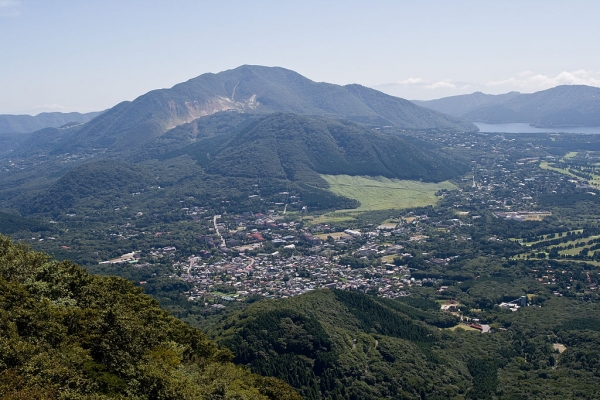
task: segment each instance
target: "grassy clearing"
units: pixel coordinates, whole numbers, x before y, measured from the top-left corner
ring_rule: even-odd
[[[564,159],[571,159],[577,156],[578,154],[578,152],[568,152],[564,157]]]
[[[457,328],[461,328],[465,330],[466,331],[471,331],[480,332],[480,330],[473,328],[466,324],[460,323],[457,325],[449,328],[445,328],[445,329],[453,331],[457,329]]]
[[[351,236],[343,232],[334,232],[330,233],[327,233],[314,235],[317,237],[323,240],[325,240],[330,236],[335,240],[346,237],[350,237]]]
[[[550,166],[548,162],[543,160],[540,164],[540,168],[543,169],[550,170],[566,175],[570,176],[577,179],[581,178],[566,169],[565,168],[561,168]]]
[[[553,233],[545,235],[540,236],[540,240],[524,243],[523,244],[524,246],[529,247],[534,244],[540,243],[552,240],[559,238],[560,231],[555,233]],[[565,235],[569,232],[573,234],[578,234],[584,231],[582,230],[584,229],[575,229],[577,230],[573,230],[566,232],[562,233]],[[508,240],[516,242],[518,242],[522,239],[514,238],[509,238]],[[583,240],[587,240],[585,239],[581,239],[579,240],[575,240],[574,242],[580,241]]]
[[[526,258],[531,253],[524,253],[526,254],[521,254],[514,256],[509,259],[514,260],[526,260],[524,259],[535,261],[552,261],[570,263],[584,263],[592,265],[600,268],[600,261],[590,260],[563,259],[559,258],[542,258],[534,257]]]
[[[566,168],[560,168],[555,166],[551,166],[547,161],[543,161],[539,164],[541,169],[551,170],[574,178],[578,180],[584,180],[584,178],[575,174],[571,172]],[[585,179],[591,185],[596,187],[600,187],[600,175],[590,172],[585,172],[590,175],[591,175],[592,179],[591,180],[586,178]],[[573,157],[567,157],[572,153],[570,153],[558,162],[565,162],[562,160]]]
[[[386,255],[381,258],[382,263],[393,263],[396,256],[397,255]]]
[[[331,213],[324,214],[316,217],[309,217],[303,218],[306,222],[312,225],[333,223],[340,222],[345,222],[355,220],[355,218],[349,213],[340,213],[335,212]]]
[[[341,175],[321,175],[330,185],[329,190],[336,194],[357,200],[361,203],[360,207],[352,211],[356,212],[419,207],[436,204],[438,199],[434,194],[442,189],[451,190],[458,188],[448,181],[436,183],[390,179],[382,177],[368,177]]]
[[[532,214],[534,213],[528,214],[524,214],[524,219],[527,221],[541,221],[545,218],[550,216],[553,214],[550,212],[543,213],[545,212],[539,212],[539,213]]]
[[[578,243],[585,243],[581,246],[577,246],[573,248],[569,249],[559,250],[559,254],[570,255],[574,255],[579,254],[582,249],[590,245],[585,244],[587,241],[595,239],[600,238],[600,235],[593,235],[587,237],[573,240],[555,245],[550,245],[542,249],[528,253],[522,255],[524,259],[527,255],[542,252],[548,254],[552,249],[572,245],[574,246]],[[592,251],[588,253],[594,255],[596,251]]]

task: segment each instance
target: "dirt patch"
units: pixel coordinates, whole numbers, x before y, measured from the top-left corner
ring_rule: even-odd
[[[553,346],[554,350],[559,351],[557,352],[562,353],[567,349],[565,345],[558,343],[554,343]]]

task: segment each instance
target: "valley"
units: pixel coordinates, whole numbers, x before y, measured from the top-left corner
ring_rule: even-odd
[[[83,264],[90,272],[123,276],[135,282],[174,315],[205,330],[255,373],[277,377],[293,385],[306,398],[321,398],[319,392],[341,397],[353,394],[363,398],[438,393],[439,387],[456,396],[493,392],[516,395],[571,396],[575,387],[581,393],[591,393],[596,383],[593,364],[576,365],[595,351],[586,344],[587,337],[596,337],[599,270],[595,247],[599,235],[596,188],[586,179],[593,178],[599,137],[587,135],[413,133],[410,140],[419,140],[468,161],[470,169],[449,182],[427,183],[395,180],[387,178],[321,175],[335,194],[350,196],[361,203],[355,209],[306,206],[310,196],[294,183],[254,178],[236,178],[238,194],[232,197],[216,175],[206,175],[186,155],[161,161],[143,162],[136,167],[112,162],[121,183],[85,202],[74,201],[64,212],[57,208],[27,217],[11,216],[12,237],[35,248]],[[430,329],[443,335],[425,346],[405,332],[381,324],[408,316],[418,329]],[[409,360],[398,361],[400,352],[409,352],[411,363],[420,360],[419,372],[436,384],[423,387],[414,380],[395,381]],[[246,326],[246,318],[281,327],[272,338],[254,343],[251,332],[259,332],[261,325]],[[390,208],[373,207],[368,200],[381,198],[379,190],[395,193],[384,200]],[[320,345],[304,343],[302,329],[324,338]],[[437,380],[451,364],[455,370],[450,386]],[[480,387],[470,382],[478,367],[487,374]],[[146,183],[136,173],[151,170],[160,180]],[[504,305],[524,297],[527,304],[517,309]],[[430,195],[423,203],[413,204],[416,192]],[[524,385],[514,383],[522,373],[532,374]],[[351,309],[351,315],[336,309],[338,300]],[[381,317],[367,319],[365,307]],[[181,171],[192,173],[169,184]],[[266,352],[268,345],[270,357],[249,356]],[[369,366],[356,377],[358,365]],[[356,293],[357,298],[345,298],[342,293]],[[364,381],[372,383],[368,390],[361,386]],[[74,175],[69,182],[85,179]],[[122,179],[131,174],[132,184]],[[548,386],[547,381],[563,383]]]
[[[200,97],[176,88],[153,92],[110,109],[86,124],[39,130],[26,139],[13,141],[0,161],[0,233],[10,236],[17,246],[5,242],[7,256],[36,260],[19,245],[47,253],[56,260],[35,267],[35,279],[15,278],[10,262],[0,265],[3,278],[58,307],[72,307],[81,289],[97,278],[105,286],[119,275],[126,298],[136,292],[147,311],[157,313],[150,303],[207,334],[207,346],[223,346],[222,359],[206,364],[218,371],[234,368],[230,360],[250,370],[244,378],[256,393],[269,397],[276,386],[290,398],[321,399],[439,398],[593,398],[598,382],[600,247],[599,136],[567,133],[492,133],[472,131],[464,120],[447,118],[360,87],[315,84],[286,70],[245,67],[217,76],[201,76],[183,85],[203,89]],[[195,96],[209,101],[225,87],[244,78],[235,88],[235,99],[243,102],[268,80],[273,91],[253,98],[255,108],[217,112],[192,120],[176,105]],[[135,377],[110,364],[103,352],[90,353],[85,337],[80,350],[95,361],[82,379],[107,370],[102,393],[122,393]],[[158,377],[189,378],[196,359],[181,358]],[[289,111],[292,97],[288,80],[298,80],[310,87],[293,113]],[[422,122],[409,126],[392,121],[390,109],[400,108]],[[46,292],[57,280],[49,271],[56,266],[59,276],[75,280],[72,288]],[[353,104],[343,116],[343,108],[320,99],[336,95]],[[136,349],[136,368],[146,368],[150,355]],[[68,278],[70,261],[84,266],[77,278]],[[176,336],[155,340],[161,353],[164,339],[188,343]],[[106,325],[129,326],[106,315]],[[195,381],[193,390],[206,390],[204,381]],[[158,104],[175,104],[166,115]],[[173,335],[193,335],[183,327]],[[76,307],[60,311],[77,314]],[[176,116],[181,125],[170,127]]]

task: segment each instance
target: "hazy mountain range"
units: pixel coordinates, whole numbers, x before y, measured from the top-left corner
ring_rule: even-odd
[[[490,95],[478,92],[467,95],[452,96],[430,101],[414,101],[419,105],[454,116],[459,116],[475,122],[494,123],[528,123],[535,126],[551,128],[589,126],[600,126],[600,88],[581,85],[565,85],[529,94],[514,92],[498,95]]]
[[[71,123],[84,123],[89,121],[100,114],[101,112],[80,113],[76,112],[65,113],[57,112],[41,113],[35,116],[27,115],[14,115],[6,114],[0,115],[0,133],[30,133],[45,128],[52,127],[56,128]]]

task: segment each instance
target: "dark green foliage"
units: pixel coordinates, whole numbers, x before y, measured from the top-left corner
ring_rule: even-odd
[[[35,231],[39,232],[48,230],[48,226],[42,222],[35,219],[28,218],[24,218],[17,215],[9,214],[0,212],[0,233],[7,234],[12,234],[21,231]]]
[[[279,377],[294,386],[307,399],[356,399],[411,398],[459,395],[459,391],[464,391],[466,383],[453,372],[435,349],[435,340],[443,339],[436,330],[388,307],[375,298],[363,294],[339,291],[319,290],[305,295],[284,300],[256,302],[241,312],[232,314],[213,327],[213,333],[235,353],[236,359],[248,365],[252,371]],[[443,375],[458,386],[448,387],[439,379]],[[415,314],[420,311],[407,305]],[[390,336],[378,332],[388,332]]]
[[[332,364],[334,355],[330,353],[332,346],[331,340],[321,325],[316,319],[288,309],[279,309],[259,314],[247,322],[235,336],[222,342],[236,354],[235,361],[249,366],[253,372],[282,379],[299,389],[304,398],[318,398],[319,391],[317,374],[320,374]]]
[[[473,389],[468,393],[468,398],[473,399],[491,399],[496,392],[498,385],[497,371],[498,367],[497,362],[489,360],[473,359],[467,363],[469,371],[473,377]]]
[[[159,308],[155,300],[141,293],[141,289],[121,278],[88,275],[83,269],[69,262],[55,262],[44,254],[30,252],[12,244],[6,237],[0,236],[0,397],[5,398],[107,398],[115,396],[145,399],[212,399],[215,394],[255,399],[299,399],[297,395],[283,383],[253,375],[230,364],[231,352],[219,348],[200,331],[190,327]]]
[[[208,172],[218,175],[285,179],[323,186],[324,182],[317,174],[383,176],[391,178],[431,181],[435,182],[448,179],[464,171],[465,166],[455,161],[446,160],[396,136],[385,136],[376,131],[351,123],[315,117],[302,117],[290,114],[274,114],[251,124],[246,128],[226,139],[221,136],[192,145],[188,150]]]
[[[586,202],[596,204],[600,203],[600,198],[597,196],[593,196],[587,193],[579,193],[570,193],[550,194],[539,196],[539,202],[541,206],[546,207],[568,207],[573,205],[579,202]]]
[[[574,319],[564,322],[563,324],[556,327],[557,330],[575,331],[590,330],[600,332],[600,319],[594,318],[578,318]]]
[[[68,211],[87,202],[96,208],[105,208],[110,205],[110,201],[121,195],[129,195],[145,188],[149,182],[148,172],[131,164],[115,160],[102,160],[83,165],[73,170],[65,175],[56,182],[43,194],[32,199],[20,206],[23,211],[29,213],[51,213],[56,214]]]
[[[369,332],[373,331],[379,334],[405,339],[417,342],[432,342],[437,339],[436,334],[429,327],[417,323],[407,316],[396,312],[373,299],[362,294],[350,291],[335,290],[334,292],[337,299],[347,306],[352,315],[360,321],[362,330]]]
[[[378,298],[377,301],[386,306],[405,315],[414,320],[420,320],[434,326],[441,328],[447,328],[455,326],[458,322],[458,318],[450,314],[441,312],[439,304],[433,301],[425,299],[413,297],[400,297],[394,300],[382,298]],[[404,299],[410,299],[413,301],[404,301]]]
[[[26,141],[29,138],[30,134],[22,133],[0,133],[0,156],[8,155],[22,143]]]

